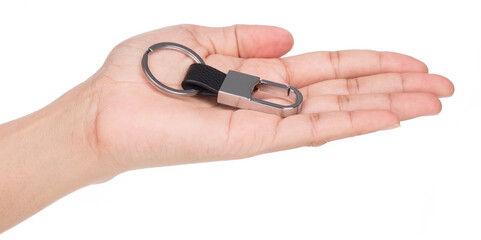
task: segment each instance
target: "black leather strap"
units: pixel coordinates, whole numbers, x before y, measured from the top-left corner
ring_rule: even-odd
[[[226,74],[210,66],[203,64],[195,63],[190,66],[184,79],[182,83],[182,86],[185,90],[190,89],[194,89],[199,91],[198,95],[211,96],[217,96],[219,90],[222,84],[226,77]]]

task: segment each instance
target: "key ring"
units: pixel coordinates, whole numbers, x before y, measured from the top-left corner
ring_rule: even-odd
[[[156,50],[167,49],[179,51],[185,54],[191,58],[197,63],[202,64],[206,64],[203,60],[199,55],[189,48],[180,44],[169,42],[162,42],[151,46],[148,49],[144,54],[142,60],[142,68],[144,73],[148,79],[155,87],[164,92],[172,95],[183,96],[192,96],[197,95],[199,91],[194,89],[182,90],[172,88],[160,82],[152,73],[149,68],[148,63],[148,55]]]
[[[144,54],[141,63],[143,71],[149,81],[158,89],[167,94],[178,96],[193,96],[198,95],[216,97],[218,103],[234,107],[259,111],[274,114],[281,117],[285,117],[299,113],[303,98],[301,92],[296,88],[282,84],[261,79],[260,77],[255,76],[231,70],[226,74],[206,64],[199,55],[189,48],[180,44],[169,42],[163,42],[152,45]],[[181,90],[169,87],[159,81],[151,72],[148,65],[148,55],[153,52],[162,49],[169,49],[179,51],[190,57],[196,62],[190,66],[182,83],[183,90]],[[280,97],[287,98],[290,103],[286,105],[264,100],[258,96],[273,97]]]

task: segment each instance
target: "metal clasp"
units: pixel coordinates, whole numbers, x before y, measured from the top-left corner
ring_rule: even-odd
[[[227,75],[218,93],[217,102],[223,104],[239,108],[254,110],[279,115],[277,116],[285,117],[299,113],[303,97],[299,90],[295,88],[274,82],[259,79],[259,77],[239,72],[230,70]],[[253,98],[253,94],[258,91],[275,96],[287,98],[293,103],[289,105],[284,105],[266,101],[257,98]]]

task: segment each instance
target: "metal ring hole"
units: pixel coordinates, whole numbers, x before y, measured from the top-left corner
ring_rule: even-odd
[[[168,42],[161,42],[163,43],[158,43],[151,46],[144,54],[142,61],[142,68],[144,73],[149,81],[158,89],[168,94],[179,96],[194,96],[199,92],[196,90],[182,90],[173,88],[166,85],[159,81],[152,73],[148,65],[148,60],[149,54],[155,51],[165,49],[175,50],[181,52],[185,54],[191,58],[197,63],[206,64],[199,55],[189,48],[180,44]]]

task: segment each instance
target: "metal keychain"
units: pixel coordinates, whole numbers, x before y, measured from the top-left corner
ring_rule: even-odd
[[[216,98],[218,103],[239,108],[254,110],[274,114],[283,117],[285,117],[299,113],[303,98],[302,94],[296,88],[270,81],[260,79],[260,77],[255,76],[235,71],[229,70]],[[183,90],[175,89],[167,86],[158,80],[151,72],[148,65],[148,55],[156,50],[167,49],[179,51],[192,58],[197,63],[206,64],[199,55],[189,48],[180,44],[169,42],[162,42],[153,45],[144,53],[142,60],[142,68],[145,75],[150,82],[158,89],[168,94],[178,96],[194,96],[198,94],[198,90],[193,89]],[[278,96],[286,97],[295,103],[288,105],[283,105],[258,99],[253,97],[254,91],[260,91]]]

